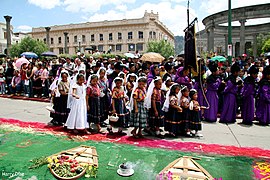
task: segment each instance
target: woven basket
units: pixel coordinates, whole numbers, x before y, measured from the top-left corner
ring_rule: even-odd
[[[84,169],[81,173],[76,176],[72,177],[62,177],[56,174],[52,168],[50,168],[50,171],[56,179],[61,180],[76,180],[80,178],[85,174],[86,170],[86,168],[84,168]]]
[[[119,118],[116,113],[110,116],[109,117],[109,121],[113,122],[117,122]]]

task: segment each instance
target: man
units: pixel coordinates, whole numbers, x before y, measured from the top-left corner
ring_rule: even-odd
[[[72,76],[74,72],[75,66],[73,62],[71,62],[70,58],[66,58],[66,64],[65,62],[63,66],[64,68],[64,69],[68,71],[69,75]]]
[[[82,71],[86,72],[86,68],[85,64],[83,64],[79,58],[76,58],[75,61],[76,63],[74,71],[75,74],[81,71]]]

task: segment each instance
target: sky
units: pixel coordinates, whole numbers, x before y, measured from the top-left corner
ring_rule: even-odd
[[[143,17],[145,10],[156,13],[158,12],[160,20],[164,24],[176,35],[183,35],[183,31],[187,25],[187,4],[188,0],[0,0],[0,22],[5,22],[4,15],[8,15],[12,16],[11,24],[14,26],[14,32],[30,32],[33,27],[41,27],[74,23],[89,22],[94,22],[106,20],[115,20],[137,18]],[[228,9],[228,1],[224,0],[190,0],[190,22],[197,16],[198,20],[197,31],[204,29],[202,21],[207,16],[220,11]],[[232,8],[258,4],[269,3],[269,0],[232,0]],[[270,22],[270,18],[267,19],[249,20],[248,19],[247,24],[258,24],[266,22]],[[237,25],[240,23],[236,22],[232,25]]]

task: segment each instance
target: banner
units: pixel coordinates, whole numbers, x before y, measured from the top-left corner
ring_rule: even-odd
[[[196,42],[195,27],[195,23],[194,23],[190,25],[185,31],[185,65],[186,66],[190,67],[192,71],[198,72],[197,69],[198,66],[196,52]]]

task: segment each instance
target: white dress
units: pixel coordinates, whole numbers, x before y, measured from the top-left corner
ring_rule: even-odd
[[[72,99],[71,110],[70,112],[66,123],[67,129],[82,129],[89,128],[89,124],[87,120],[87,115],[86,96],[86,87],[84,84],[81,86],[80,87],[77,83],[73,85],[72,84],[72,89],[76,88],[77,90],[76,94],[81,98],[77,99],[74,96]]]

